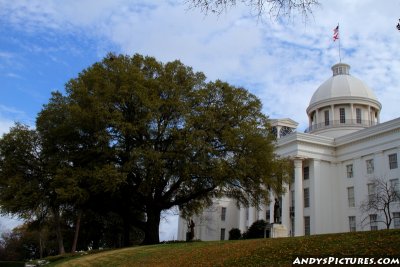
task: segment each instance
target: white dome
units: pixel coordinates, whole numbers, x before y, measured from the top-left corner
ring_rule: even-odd
[[[323,101],[332,100],[336,98],[340,98],[345,97],[346,99],[357,98],[362,98],[366,100],[371,100],[379,103],[375,95],[371,89],[360,80],[350,75],[349,76],[349,72],[350,66],[343,63],[339,63],[332,67],[333,72],[333,76],[323,83],[316,91],[311,98],[309,106],[313,106]]]
[[[349,72],[350,66],[343,63],[339,63],[332,66],[333,76],[326,81],[316,90],[311,99],[308,107],[306,111],[309,118],[309,127],[305,132],[333,137],[336,137],[351,133],[379,123],[379,114],[381,109],[381,105],[372,90],[360,80],[350,75]]]

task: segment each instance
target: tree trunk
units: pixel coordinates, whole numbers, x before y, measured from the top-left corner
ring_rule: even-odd
[[[125,217],[123,223],[124,224],[123,227],[122,245],[123,247],[127,247],[131,245],[130,240],[130,230],[131,226],[130,221],[128,217]]]
[[[143,244],[147,245],[154,244],[158,244],[159,242],[159,228],[161,212],[160,210],[156,210],[152,209],[152,210],[147,211],[147,220],[145,230],[145,238],[143,242]]]
[[[77,216],[76,224],[75,229],[74,237],[71,250],[72,253],[75,253],[77,246],[78,239],[80,227],[81,218],[82,214],[82,212],[83,211],[79,210]]]
[[[60,218],[59,209],[57,208],[53,208],[54,222],[55,220],[56,233],[59,250],[59,253],[60,255],[65,254],[65,250],[63,242],[63,238],[61,228],[61,222]]]
[[[42,259],[43,257],[43,247],[42,232],[42,227],[40,227],[39,230],[39,258]]]

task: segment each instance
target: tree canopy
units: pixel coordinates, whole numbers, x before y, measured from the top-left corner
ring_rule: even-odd
[[[207,81],[205,75],[177,61],[162,63],[153,58],[136,54],[132,56],[110,54],[101,61],[92,65],[66,84],[66,93],[55,92],[38,116],[33,137],[38,136],[40,140],[40,155],[46,167],[45,175],[52,186],[47,187],[55,199],[46,205],[58,203],[53,212],[56,216],[60,209],[73,211],[79,219],[75,225],[79,226],[81,213],[96,211],[96,205],[101,204],[107,212],[118,214],[123,222],[125,245],[129,245],[132,226],[142,229],[145,233],[144,244],[159,243],[159,225],[161,212],[177,205],[185,216],[194,213],[211,203],[212,199],[223,195],[234,198],[246,205],[269,201],[268,189],[281,193],[283,181],[287,181],[286,169],[287,161],[278,159],[274,154],[274,137],[271,133],[268,118],[261,113],[261,101],[246,90],[221,81]],[[3,191],[12,180],[1,166],[0,177]],[[0,149],[1,164],[5,164],[13,158]],[[20,160],[30,160],[33,156],[23,151],[16,156]],[[8,143],[9,134],[0,139],[0,148]],[[0,200],[2,206],[8,203],[2,190]],[[14,212],[10,207],[3,211]]]

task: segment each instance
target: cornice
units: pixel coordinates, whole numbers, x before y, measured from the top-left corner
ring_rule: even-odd
[[[391,132],[400,132],[400,118],[398,118],[393,120],[363,129],[359,131],[343,136],[335,138],[335,142],[337,147],[364,141],[369,139],[373,139],[379,136],[387,134]]]
[[[334,142],[334,138],[323,136],[296,132],[281,138],[277,140],[277,147],[281,147],[290,145],[294,143],[308,143],[316,145],[319,145],[327,147],[333,147],[335,146]]]

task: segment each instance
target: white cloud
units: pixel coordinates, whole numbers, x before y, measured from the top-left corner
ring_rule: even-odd
[[[14,124],[13,122],[7,119],[4,119],[0,117],[0,137],[4,134],[8,132],[9,132],[10,127]]]

